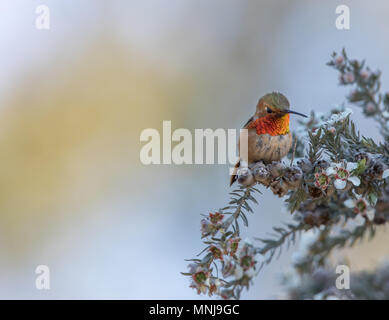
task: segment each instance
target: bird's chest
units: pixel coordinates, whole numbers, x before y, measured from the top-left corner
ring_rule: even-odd
[[[290,132],[286,134],[282,135],[277,135],[273,136],[268,134],[257,134],[255,130],[250,129],[248,133],[248,163],[261,160],[265,162],[278,161],[282,159],[289,151],[292,145],[292,136]]]

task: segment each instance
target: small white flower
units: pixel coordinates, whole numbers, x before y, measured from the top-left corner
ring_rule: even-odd
[[[344,74],[342,78],[345,83],[351,83],[355,81],[355,78],[353,73],[349,72],[345,74]]]
[[[351,170],[352,171],[357,168],[358,164],[352,162],[348,162],[345,166],[344,163],[332,163],[330,167],[327,168],[326,173],[329,176],[335,176],[335,178],[334,185],[336,189],[343,189],[346,187],[347,181],[350,181],[353,185],[358,186],[360,185],[360,179],[356,176],[351,174]]]
[[[334,59],[334,63],[338,66],[343,64],[344,60],[343,56],[336,56]]]
[[[389,177],[389,169],[385,169],[387,170],[384,170],[382,177],[383,179],[387,179],[385,178]]]

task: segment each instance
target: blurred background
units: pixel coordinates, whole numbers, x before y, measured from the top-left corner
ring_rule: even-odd
[[[139,160],[140,132],[146,128],[162,129],[162,120],[172,120],[172,128],[239,128],[253,112],[258,98],[265,93],[276,90],[285,93],[295,110],[307,113],[312,110],[325,112],[342,103],[348,90],[337,86],[337,74],[325,65],[333,51],[340,51],[344,46],[353,58],[367,58],[369,66],[382,69],[384,88],[389,74],[389,43],[387,39],[389,3],[382,1],[368,1],[248,0],[144,0],[93,0],[71,1],[49,0],[1,0],[0,8],[0,160],[0,298],[47,299],[198,299],[196,292],[188,287],[189,279],[179,274],[186,269],[185,258],[191,258],[203,248],[200,239],[200,214],[224,206],[228,198],[228,165],[142,165]],[[289,270],[293,247],[261,272],[251,290],[242,294],[245,299],[267,299],[281,297],[280,275]],[[292,218],[281,208],[283,202],[265,190],[245,235],[262,237],[275,225]],[[381,234],[371,242],[348,252],[352,271],[373,267],[388,250],[382,245],[385,236]],[[335,29],[335,7],[340,4],[349,5],[351,12],[351,30]],[[51,267],[51,290],[35,289],[35,267],[42,264]],[[46,4],[50,10],[50,30],[35,29],[36,6]],[[375,125],[356,110],[353,116],[363,134],[379,139]]]

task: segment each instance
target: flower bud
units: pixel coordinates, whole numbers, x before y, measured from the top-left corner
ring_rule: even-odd
[[[286,169],[286,172],[283,178],[286,183],[288,184],[290,190],[291,189],[296,189],[300,184],[303,178],[303,173],[299,166],[293,166]]]
[[[360,72],[360,76],[361,78],[366,80],[367,79],[369,78],[370,74],[371,73],[367,70],[364,70]]]
[[[337,56],[334,58],[334,62],[337,67],[339,67],[344,63],[344,59],[343,56]]]
[[[245,186],[249,186],[255,183],[253,176],[250,169],[246,168],[240,168],[238,171],[238,182],[241,184]]]
[[[252,171],[254,175],[256,181],[268,187],[272,180],[270,173],[265,165],[261,162],[257,162],[252,168]]]
[[[368,115],[372,115],[376,114],[377,110],[378,112],[376,105],[374,103],[370,102],[369,102],[365,105],[364,110],[365,114]]]
[[[285,169],[285,165],[283,163],[279,162],[272,162],[268,167],[270,174],[274,177],[272,178],[276,178],[282,175]]]
[[[310,185],[309,187],[308,185],[308,191],[311,197],[313,198],[317,198],[321,196],[322,196],[322,192],[321,189],[318,188]]]

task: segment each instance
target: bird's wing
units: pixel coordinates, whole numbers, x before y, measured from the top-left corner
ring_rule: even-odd
[[[253,119],[254,121],[253,117],[250,117],[250,118],[243,127],[243,129],[246,129],[251,127],[254,122]]]
[[[232,186],[232,185],[237,179],[237,175],[238,169],[240,166],[240,159],[235,165],[233,171],[233,172],[230,178],[230,186]]]
[[[233,172],[230,179],[230,187],[237,179],[237,173],[238,169],[240,166],[240,159],[236,164],[234,168]],[[255,128],[256,122],[254,121],[254,117],[252,116],[245,124],[243,127],[243,129]]]

